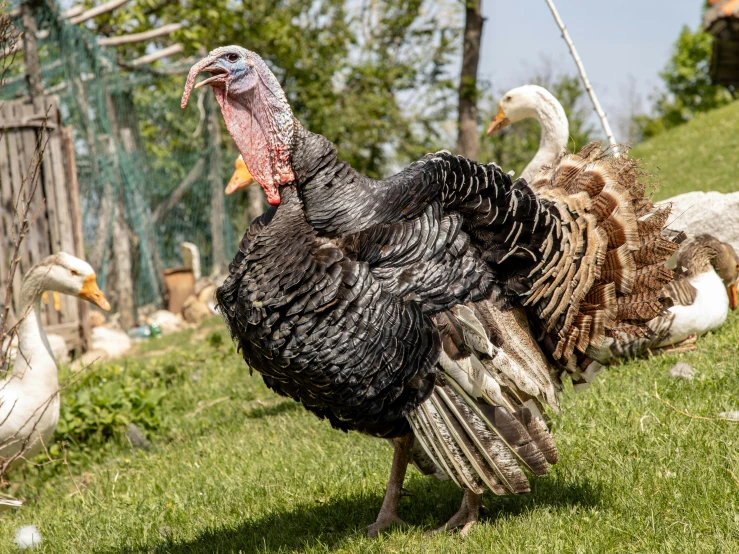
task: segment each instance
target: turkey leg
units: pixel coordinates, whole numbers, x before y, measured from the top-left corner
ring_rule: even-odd
[[[380,533],[392,525],[407,526],[405,522],[400,519],[397,514],[399,499],[403,491],[402,487],[409,461],[411,447],[414,439],[414,435],[410,434],[393,440],[394,448],[394,453],[389,481],[381,509],[378,515],[376,522],[367,528],[367,537],[372,538],[377,537]]]
[[[467,535],[472,527],[477,523],[479,514],[482,507],[482,495],[473,492],[465,488],[464,495],[461,506],[457,512],[453,515],[445,525],[435,531],[440,532],[462,527],[459,535],[463,537]]]

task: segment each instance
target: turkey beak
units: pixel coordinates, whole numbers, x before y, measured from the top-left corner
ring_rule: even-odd
[[[507,116],[505,114],[501,106],[499,106],[498,112],[488,128],[486,133],[488,136],[494,133],[507,126],[511,123]]]
[[[253,184],[254,180],[242,158],[237,158],[235,165],[235,170],[225,190],[225,194],[228,195],[232,194],[237,191],[244,189]]]
[[[78,294],[79,297],[93,304],[106,311],[110,310],[110,305],[103,293],[98,287],[95,274],[93,273],[86,277],[82,287]]]
[[[226,70],[218,64],[218,58],[210,55],[202,59],[191,67],[186,82],[181,101],[181,108],[184,109],[188,102],[192,90],[213,82],[221,78],[228,74]],[[195,79],[198,74],[204,71],[211,73],[211,77],[208,78],[195,85]]]
[[[739,282],[736,282],[731,285],[727,287],[727,291],[729,298],[729,305],[732,310],[736,310],[739,304],[739,293],[738,288]]]

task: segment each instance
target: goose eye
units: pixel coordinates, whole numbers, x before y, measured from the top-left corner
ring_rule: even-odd
[[[504,100],[508,102],[511,101],[512,97],[509,95],[505,97]]]
[[[79,272],[73,269],[71,270],[70,271],[73,276],[79,276]]]
[[[227,60],[232,63],[238,61],[239,57],[238,54],[233,53],[229,53],[227,56]]]

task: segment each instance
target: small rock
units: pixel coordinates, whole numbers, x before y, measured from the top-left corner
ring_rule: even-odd
[[[723,412],[719,413],[719,417],[725,418],[728,419],[735,421],[739,421],[739,411],[726,411],[728,412]]]
[[[101,350],[105,351],[107,355],[107,359],[113,359],[122,356],[131,348],[132,344],[130,337],[124,332],[115,328],[111,328],[107,326],[94,327],[92,330],[91,350]]]
[[[195,295],[192,295],[185,300],[182,309],[182,316],[187,323],[198,324],[209,317],[210,317],[211,313],[208,306],[199,300]]]
[[[100,349],[94,349],[86,351],[87,352],[75,360],[71,365],[71,369],[74,371],[78,371],[87,367],[95,363],[107,361],[109,357],[108,353],[104,350]]]
[[[28,549],[41,544],[42,540],[41,534],[35,525],[29,525],[20,528],[16,533],[15,540],[16,546],[20,549]]]
[[[694,378],[695,374],[695,370],[691,366],[684,362],[678,362],[674,367],[669,370],[669,375],[674,378],[678,378],[690,380]]]
[[[127,437],[131,443],[134,448],[148,449],[153,445],[147,438],[145,434],[134,424],[130,423],[127,430]]]
[[[179,314],[175,314],[166,310],[158,310],[147,318],[147,324],[150,325],[156,324],[160,326],[162,333],[165,335],[179,331],[185,328],[185,321]]]
[[[735,249],[739,249],[739,192],[735,192],[724,194],[714,191],[704,192],[694,191],[676,196],[659,203],[658,206],[672,204],[671,219],[675,220],[674,227],[684,231],[690,236],[706,233],[710,234],[722,241],[731,244]]]

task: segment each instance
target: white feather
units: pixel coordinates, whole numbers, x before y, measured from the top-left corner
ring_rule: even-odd
[[[42,538],[38,528],[34,525],[29,525],[20,528],[16,533],[15,540],[16,546],[20,549],[27,549],[41,544]]]

